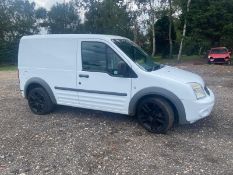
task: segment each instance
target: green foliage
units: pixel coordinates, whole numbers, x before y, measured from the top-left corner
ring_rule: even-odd
[[[129,24],[130,20],[129,15],[126,11],[126,6],[124,5],[119,5],[119,2],[115,0],[103,0],[102,2],[96,1],[90,4],[88,12],[87,11],[86,16],[85,29],[86,33],[107,34],[112,34],[116,35],[127,36],[128,38],[132,38],[132,32]]]
[[[230,49],[233,49],[233,22],[225,25],[224,24],[223,31],[224,35],[222,35],[220,42],[221,43],[226,46]]]
[[[74,3],[71,1],[72,2],[60,4],[58,3],[51,8],[47,15],[47,21],[44,26],[46,26],[47,25],[49,33],[58,34],[72,33],[76,33],[79,31],[80,23],[80,19],[78,13],[79,13],[75,7]]]
[[[13,71],[17,70],[17,66],[13,65],[9,66],[0,66],[0,71]]]
[[[27,0],[1,0],[0,3],[0,63],[5,62],[12,62],[10,63],[16,62],[16,57],[18,48],[19,40],[22,36],[27,35],[33,34],[39,32],[38,27],[36,22],[35,9],[35,4],[31,3]]]
[[[220,0],[222,1],[214,0],[196,0],[191,2],[190,11],[187,18],[188,22],[187,30],[187,34],[191,42],[185,41],[191,45],[192,45],[193,51],[189,54],[197,53],[199,49],[217,46],[225,46],[231,48],[233,47],[232,41],[233,39],[232,28],[233,30],[233,0]],[[180,1],[184,4],[183,0]],[[183,5],[182,8],[186,8]],[[182,17],[184,14],[182,12]]]
[[[46,9],[45,9],[41,7],[37,9],[35,13],[37,19],[40,19],[45,20],[47,17],[47,13]]]
[[[168,19],[169,8],[167,0],[158,1],[154,0],[134,0],[134,6],[130,5],[133,1],[119,0],[72,0],[67,3],[57,3],[49,10],[42,8],[35,9],[35,4],[28,0],[0,0],[0,64],[7,62],[10,63],[17,63],[17,58],[18,46],[20,38],[25,35],[38,34],[42,28],[49,33],[88,33],[109,34],[125,36],[133,40],[143,47],[150,53],[152,52],[152,41],[153,31],[155,31],[156,46],[157,54],[166,57],[169,52],[169,17]],[[184,20],[187,15],[187,35],[184,41],[184,54],[189,55],[196,54],[198,55],[214,46],[225,46],[232,50],[233,46],[233,0],[192,0],[190,8],[190,12],[186,15],[186,10],[187,0],[172,0],[173,17],[172,32],[173,48],[174,54],[177,54],[184,24]],[[81,22],[80,12],[85,13],[84,23]],[[139,9],[134,9],[136,5]],[[154,26],[155,30],[152,30]]]
[[[157,47],[157,53],[162,55],[162,57],[164,57],[168,56],[169,52],[169,36],[168,38],[169,32],[169,17],[167,16],[162,16],[160,19],[159,18],[155,24],[155,35]],[[171,37],[173,41],[173,44],[176,39],[176,32],[174,26],[174,24],[172,24]]]

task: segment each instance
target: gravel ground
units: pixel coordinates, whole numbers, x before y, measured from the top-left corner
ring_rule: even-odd
[[[133,117],[96,111],[67,107],[57,107],[54,113],[44,116],[38,116],[34,115],[30,112],[26,101],[20,96],[16,72],[0,72],[0,152],[0,174],[19,174],[23,175],[32,174],[112,174],[141,174],[145,175],[150,174],[232,174],[233,168],[233,66],[209,65],[181,65],[180,68],[195,72],[203,76],[209,87],[214,91],[216,98],[216,104],[212,113],[209,117],[191,125],[181,126],[177,126],[167,133],[167,135],[158,135],[149,133],[142,128]]]

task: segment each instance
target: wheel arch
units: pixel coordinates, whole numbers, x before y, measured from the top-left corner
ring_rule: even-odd
[[[163,98],[168,101],[171,105],[174,111],[175,117],[175,121],[179,123],[179,124],[183,124],[190,123],[186,120],[186,116],[185,109],[182,102],[181,101],[175,94],[165,89],[157,87],[150,87],[141,90],[134,95],[131,99],[130,103],[129,104],[129,115],[135,115],[138,104],[144,99],[148,97],[155,96],[161,98]]]
[[[24,95],[27,100],[27,98],[29,90],[34,88],[37,87],[43,87],[41,88],[45,89],[53,103],[56,104],[57,102],[52,90],[46,81],[40,78],[36,77],[29,79],[26,83],[24,87]]]

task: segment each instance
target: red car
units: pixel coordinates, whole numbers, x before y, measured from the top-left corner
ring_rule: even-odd
[[[213,48],[209,51],[208,58],[208,62],[209,64],[214,63],[231,64],[231,51],[230,53],[226,47],[219,47],[217,48]]]

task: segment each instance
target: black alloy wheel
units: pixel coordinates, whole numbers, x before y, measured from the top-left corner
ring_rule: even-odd
[[[162,98],[151,97],[143,100],[142,101],[139,105],[137,111],[137,117],[139,121],[140,124],[147,130],[151,132],[160,134],[164,134],[172,127],[174,120],[174,114],[173,110],[171,106],[166,100]]]
[[[33,113],[38,115],[42,115],[50,113],[53,109],[54,106],[49,96],[46,91],[42,88],[40,86],[29,91],[27,98],[28,99],[28,103],[30,108]]]

